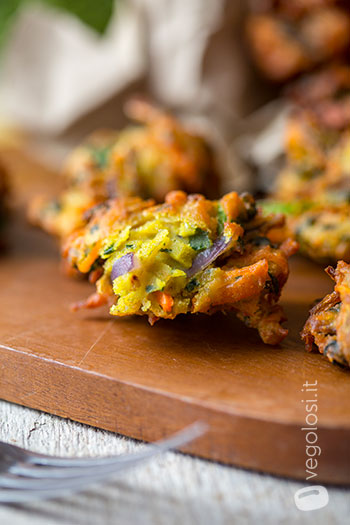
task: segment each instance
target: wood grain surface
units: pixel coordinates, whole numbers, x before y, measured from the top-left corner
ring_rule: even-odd
[[[71,280],[60,274],[57,245],[42,233],[27,226],[22,215],[17,212],[9,233],[9,252],[0,259],[1,300],[0,309],[0,397],[10,401],[147,441],[157,439],[198,419],[209,423],[209,433],[183,450],[196,455],[249,468],[302,479],[306,479],[305,425],[306,411],[302,389],[305,382],[318,383],[317,444],[323,449],[318,461],[316,481],[350,484],[350,377],[348,372],[327,362],[321,355],[305,353],[298,335],[311,303],[330,289],[331,283],[318,266],[296,258],[292,264],[292,275],[283,295],[283,300],[289,319],[290,335],[280,347],[269,347],[262,344],[254,331],[245,327],[232,316],[186,316],[171,322],[159,321],[152,329],[144,318],[112,319],[106,310],[71,314],[69,304],[89,294],[91,287],[87,282]],[[24,200],[55,181],[51,174],[18,154],[9,153],[3,156],[13,172],[17,209],[23,208]]]

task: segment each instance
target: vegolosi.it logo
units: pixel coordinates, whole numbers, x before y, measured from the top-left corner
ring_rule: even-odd
[[[301,430],[305,436],[305,445],[306,459],[305,464],[306,482],[317,476],[317,468],[319,463],[322,450],[318,442],[318,383],[316,379],[313,383],[305,382],[301,390],[306,398],[301,400],[305,408],[305,423]],[[329,501],[329,495],[327,490],[324,486],[318,485],[311,485],[300,489],[295,493],[294,498],[295,504],[298,509],[302,511],[310,511],[320,509],[326,506]]]
[[[308,486],[300,489],[295,493],[294,498],[295,503],[298,509],[302,511],[310,511],[320,509],[326,506],[329,501],[329,497],[327,489],[323,486],[315,485],[313,486]]]

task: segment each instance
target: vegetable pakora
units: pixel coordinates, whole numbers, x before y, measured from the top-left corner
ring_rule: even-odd
[[[331,362],[335,362],[348,367],[350,366],[350,265],[343,261],[339,261],[336,270],[332,267],[327,268],[327,272],[335,282],[335,287],[333,292],[328,295],[310,311],[310,316],[305,325],[301,335],[306,345],[306,349],[310,351],[314,349],[318,349],[320,353],[324,354]]]
[[[65,166],[66,189],[56,200],[49,200],[42,197],[35,199],[30,208],[29,215],[30,220],[45,230],[62,238],[84,224],[84,212],[91,207],[109,198],[120,197],[139,196],[143,198],[153,198],[158,202],[163,200],[167,192],[178,189],[190,192],[202,192],[210,196],[215,196],[217,189],[217,179],[213,154],[207,142],[201,137],[191,133],[173,117],[141,101],[133,101],[127,106],[128,114],[144,124],[131,126],[120,132],[106,130],[98,131],[72,153]]]
[[[287,218],[284,234],[291,235],[300,243],[300,252],[319,262],[326,263],[335,263],[340,259],[350,262],[350,104],[350,67],[337,65],[301,80],[289,89],[290,96],[299,106],[290,116],[287,124],[286,143],[286,166],[277,178],[274,196],[279,202],[272,202],[272,209],[277,205],[280,212],[285,211]],[[271,204],[267,203],[267,209],[271,209]]]
[[[275,194],[276,198],[286,200],[297,198],[308,198],[328,203],[347,201],[350,191],[350,67],[338,65],[309,76],[295,84],[289,91],[290,97],[297,105],[287,121],[285,143],[286,165],[277,179]]]
[[[288,332],[280,325],[284,318],[281,307],[277,304],[282,288],[288,278],[288,257],[296,251],[298,245],[289,239],[280,245],[272,245],[267,237],[269,230],[283,222],[283,216],[265,215],[256,206],[252,196],[245,194],[229,193],[218,201],[207,200],[201,195],[188,195],[180,190],[168,194],[164,204],[155,205],[153,201],[145,201],[135,198],[110,200],[92,210],[90,219],[86,226],[73,233],[65,243],[63,254],[71,266],[81,272],[90,274],[90,281],[96,282],[97,293],[75,307],[92,307],[109,302],[111,306],[110,313],[117,316],[136,315],[147,315],[152,325],[158,318],[174,319],[178,314],[200,312],[211,314],[219,310],[224,311],[233,310],[246,325],[257,328],[263,341],[270,344],[278,344]]]
[[[332,264],[341,259],[350,263],[350,204],[328,205],[323,205],[310,200],[299,201],[283,202],[273,202],[266,201],[261,204],[264,210],[268,212],[286,213],[286,221],[282,228],[277,228],[269,233],[269,237],[274,241],[283,239],[287,237],[294,237],[299,245],[301,253],[311,259],[324,264]]]
[[[288,1],[267,2],[263,0],[259,2],[255,0],[254,7],[247,20],[246,30],[248,42],[254,59],[258,67],[270,80],[282,82],[298,74],[311,69],[318,65],[336,57],[347,50],[350,42],[350,12],[342,6],[341,2],[329,1],[302,2]]]

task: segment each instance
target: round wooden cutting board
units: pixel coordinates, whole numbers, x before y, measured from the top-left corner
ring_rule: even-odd
[[[9,230],[9,251],[0,258],[0,396],[4,399],[143,440],[156,440],[196,420],[206,421],[210,428],[204,436],[184,448],[185,452],[239,466],[314,482],[350,484],[350,372],[330,363],[318,353],[306,354],[299,336],[311,303],[331,289],[332,283],[317,265],[297,257],[292,261],[290,279],[283,293],[283,303],[288,316],[289,335],[280,347],[271,347],[263,345],[255,331],[247,328],[233,316],[184,316],[174,321],[160,321],[152,328],[144,318],[112,319],[106,310],[70,313],[69,304],[88,295],[93,287],[86,282],[68,279],[60,273],[58,249],[53,240],[28,226],[20,212]],[[8,152],[2,155],[12,171],[18,208],[34,194],[57,182],[49,172],[18,153]],[[320,449],[305,448],[312,443]],[[307,417],[311,411],[315,417]]]

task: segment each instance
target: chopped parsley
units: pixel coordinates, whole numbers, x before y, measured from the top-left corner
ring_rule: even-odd
[[[208,233],[200,228],[197,228],[195,234],[189,237],[189,240],[191,248],[196,251],[200,251],[208,248],[211,246],[211,242]]]
[[[106,167],[108,163],[109,154],[110,150],[110,146],[106,146],[108,147],[100,148],[93,148],[91,149],[94,160],[94,161],[99,168],[102,169]]]
[[[224,224],[227,220],[227,216],[224,210],[221,205],[222,204],[218,204],[217,219],[218,223],[217,228],[217,233],[220,235],[222,232],[224,228]]]
[[[145,291],[146,289],[146,293],[151,293],[155,291],[160,291],[164,290],[164,285],[160,285],[160,283],[153,283],[155,284],[150,284],[146,286]]]
[[[311,208],[312,208],[313,204],[307,201],[292,201],[288,202],[278,201],[271,201],[268,200],[264,201],[259,201],[259,204],[262,208],[265,213],[277,213],[275,214],[282,213],[288,215],[298,215]]]
[[[114,244],[112,244],[106,248],[103,253],[103,255],[109,255],[113,253],[115,251]]]
[[[185,288],[188,292],[192,292],[199,284],[199,282],[195,278],[188,282]]]

